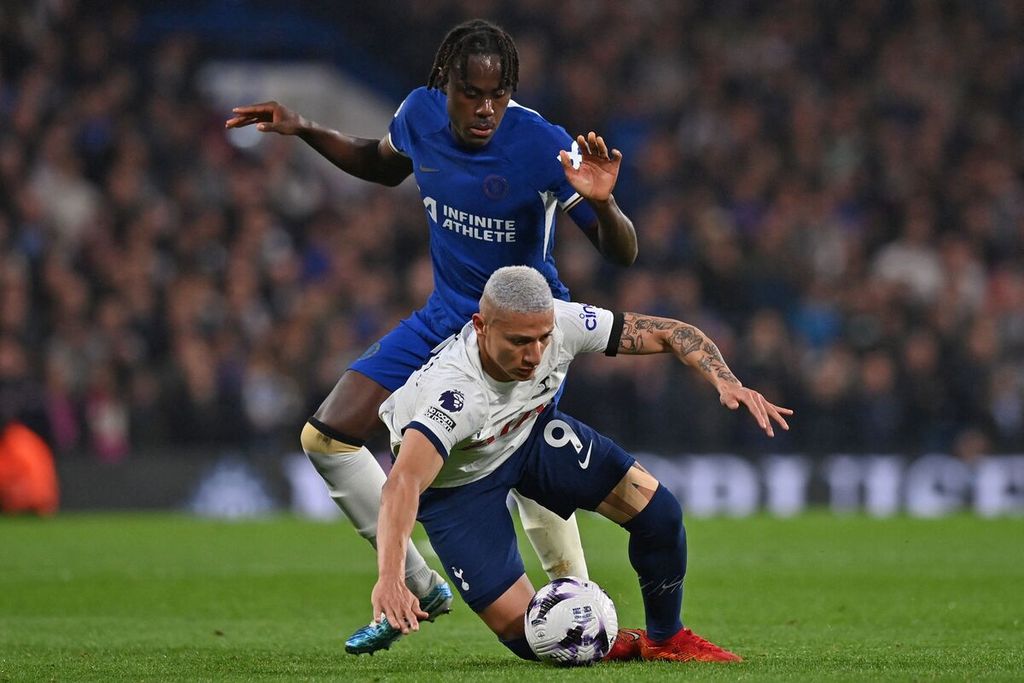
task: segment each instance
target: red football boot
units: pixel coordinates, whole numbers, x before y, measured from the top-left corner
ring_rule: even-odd
[[[645,633],[639,641],[641,655],[644,660],[716,662],[738,662],[743,661],[741,657],[718,646],[695,634],[690,629],[684,628],[667,640],[659,642],[652,641]]]
[[[637,660],[641,659],[641,640],[646,637],[646,631],[642,629],[631,629],[625,628],[619,630],[615,641],[609,653],[604,657],[602,661],[622,661]]]

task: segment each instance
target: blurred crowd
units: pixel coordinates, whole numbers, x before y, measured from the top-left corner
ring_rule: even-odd
[[[570,376],[563,407],[633,449],[660,452],[950,452],[969,458],[985,452],[1020,451],[1024,440],[1024,40],[1024,2],[1003,1],[691,2],[398,0],[360,13],[365,26],[347,26],[409,88],[424,82],[436,47],[451,24],[476,15],[494,19],[512,32],[522,56],[518,100],[575,133],[597,129],[626,157],[616,195],[637,226],[641,255],[630,269],[608,267],[569,221],[561,222],[555,258],[575,298],[608,308],[669,315],[696,324],[716,340],[738,377],[795,411],[792,431],[767,444],[747,423],[719,406],[713,391],[667,358],[580,359]],[[424,213],[415,192],[363,185],[339,195],[331,178],[301,164],[298,140],[274,136],[250,151],[233,148],[222,130],[228,112],[215,110],[196,91],[195,72],[216,50],[185,34],[138,41],[143,12],[132,3],[106,6],[59,1],[3,3],[0,17],[0,418],[17,417],[42,432],[60,456],[116,461],[159,447],[243,448],[256,454],[294,449],[300,427],[352,359],[428,296],[432,286]]]

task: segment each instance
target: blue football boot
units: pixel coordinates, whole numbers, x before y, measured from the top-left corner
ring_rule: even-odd
[[[386,618],[378,622],[372,622],[353,633],[345,642],[345,652],[357,655],[365,653],[371,654],[378,650],[387,649],[402,635],[401,631],[391,626]],[[447,583],[435,570],[432,574],[431,588],[426,595],[419,599],[420,608],[430,616],[425,621],[434,621],[437,617],[450,612],[453,596],[451,589]]]

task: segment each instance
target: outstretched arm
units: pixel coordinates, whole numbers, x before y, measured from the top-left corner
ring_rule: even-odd
[[[785,430],[790,429],[783,415],[792,415],[794,411],[770,403],[758,392],[744,387],[730,370],[717,346],[700,329],[677,320],[626,312],[618,349],[620,353],[636,355],[659,353],[672,353],[682,362],[698,370],[706,380],[718,390],[721,404],[733,410],[744,404],[756,420],[759,426],[770,436],[774,436],[773,420]]]
[[[232,110],[234,116],[225,122],[225,128],[239,128],[255,124],[258,131],[298,136],[337,167],[350,174],[361,179],[394,187],[412,173],[412,165],[409,159],[397,153],[386,140],[356,138],[322,126],[303,117],[277,102],[271,101],[262,103],[238,107]]]
[[[406,430],[398,457],[383,487],[377,529],[378,580],[371,594],[374,620],[383,614],[393,627],[400,629],[403,633],[418,629],[418,620],[429,616],[419,608],[418,598],[407,588],[404,580],[406,548],[410,538],[418,509],[419,496],[431,483],[443,465],[443,460],[430,440],[418,430],[410,428]]]
[[[591,131],[586,137],[579,135],[576,140],[580,154],[575,155],[565,150],[560,151],[560,158],[567,178],[577,192],[590,203],[598,217],[596,230],[587,230],[588,236],[605,258],[616,265],[629,266],[635,261],[638,251],[636,234],[632,222],[619,208],[612,194],[616,182],[622,156],[618,149],[609,150],[602,137]]]

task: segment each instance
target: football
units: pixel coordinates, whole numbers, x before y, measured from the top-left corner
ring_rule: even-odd
[[[559,666],[575,666],[591,664],[600,660],[610,651],[618,632],[618,622],[614,603],[604,590],[592,581],[574,577],[558,578],[538,590],[529,603],[525,616],[525,633],[530,647],[542,662]]]

